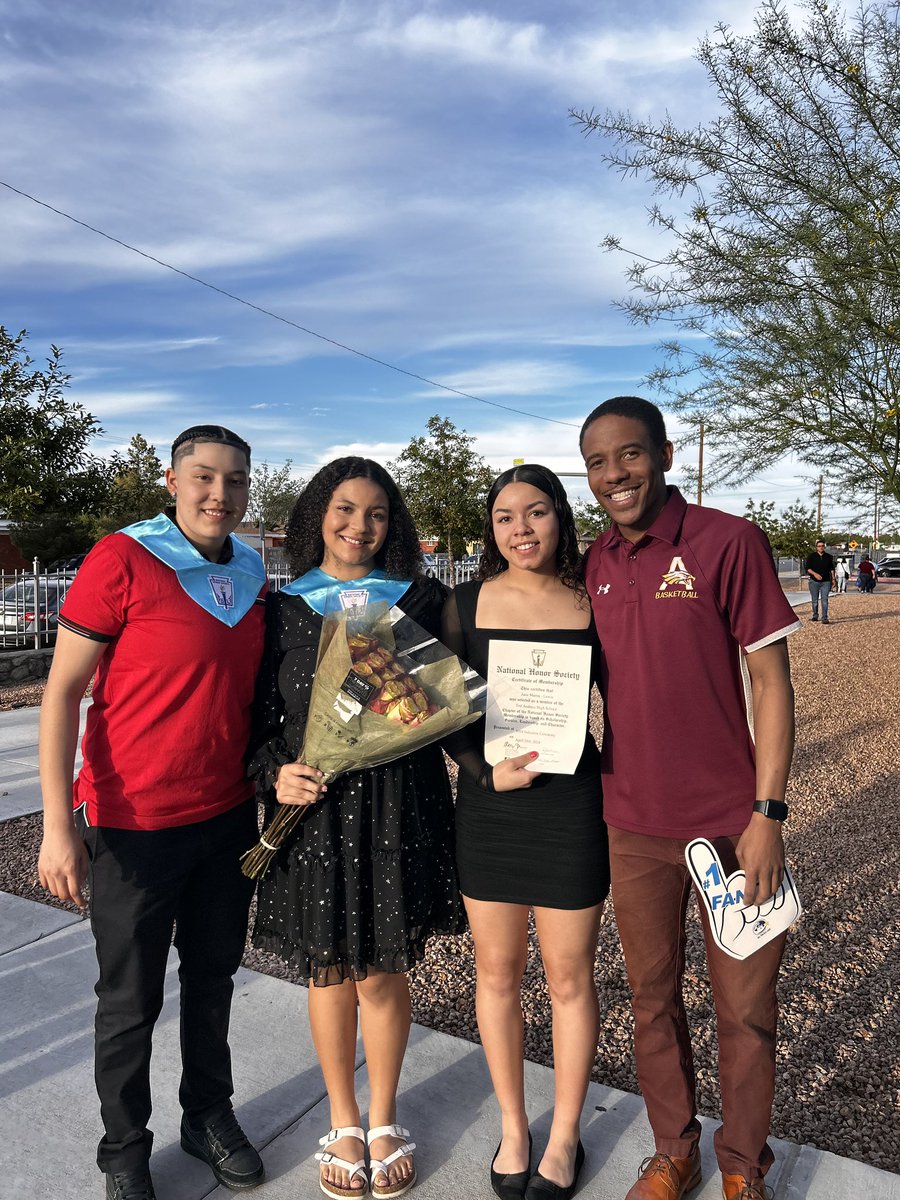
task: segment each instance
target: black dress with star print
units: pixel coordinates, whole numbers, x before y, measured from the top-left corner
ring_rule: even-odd
[[[441,747],[435,743],[384,766],[343,774],[331,782],[323,800],[312,806],[288,844],[281,849],[259,883],[253,945],[283,958],[318,986],[363,979],[369,971],[404,972],[423,957],[426,939],[436,933],[457,931],[464,926],[453,855],[454,838],[452,797]],[[249,775],[256,780],[268,823],[275,811],[274,777],[280,764],[297,761],[303,740],[322,619],[301,597],[271,592],[267,599],[266,647],[257,687]],[[398,603],[407,615],[437,637],[440,633],[440,615],[446,591],[436,580],[416,579]]]

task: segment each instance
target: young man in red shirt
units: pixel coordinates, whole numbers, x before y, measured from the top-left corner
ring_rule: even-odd
[[[91,920],[100,971],[95,1032],[95,1073],[104,1130],[96,1161],[106,1176],[106,1200],[155,1200],[149,1167],[151,1145],[149,1069],[153,1028],[162,1007],[166,966],[173,930],[180,963],[182,1072],[182,1147],[210,1165],[218,1182],[233,1189],[251,1188],[263,1180],[263,1164],[235,1119],[228,1030],[234,978],[244,948],[252,883],[241,874],[239,856],[258,839],[256,807],[244,767],[255,678],[262,651],[265,574],[259,555],[230,536],[244,515],[248,497],[251,447],[222,426],[195,426],[176,438],[165,480],[175,508],[103,539],[85,559],[61,609],[57,644],[41,710],[40,769],[44,801],[44,836],[39,859],[39,880],[53,895],[85,907],[83,885],[89,879]],[[83,745],[84,766],[72,787],[80,700],[96,671]]]
[[[581,428],[581,447],[592,493],[614,523],[590,548],[585,576],[602,647],[601,686],[605,703],[603,766],[604,813],[609,829],[613,902],[633,995],[637,1071],[656,1145],[626,1200],[678,1200],[700,1183],[699,1136],[690,1037],[682,995],[685,916],[691,885],[684,855],[688,842],[699,836],[713,841],[728,874],[740,867],[746,872],[745,905],[761,903],[778,889],[785,864],[780,822],[788,815],[784,799],[793,746],[793,697],[785,636],[800,626],[780,587],[767,539],[759,528],[743,518],[689,504],[664,481],[674,455],[659,408],[638,397],[617,397],[594,409]],[[718,1025],[723,1123],[714,1137],[725,1200],[765,1200],[764,1175],[774,1158],[767,1142],[774,1088],[777,977],[786,935],[781,935],[741,962],[726,955],[712,939],[704,904],[700,908]]]

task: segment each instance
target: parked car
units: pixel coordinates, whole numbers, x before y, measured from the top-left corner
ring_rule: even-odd
[[[58,625],[58,613],[73,576],[42,579],[38,590],[33,579],[22,580],[6,587],[0,595],[0,640],[4,646],[16,646],[27,647],[33,645],[35,634],[39,635],[41,646],[55,644]]]
[[[884,577],[900,577],[900,557],[890,557],[882,560],[876,565],[876,575],[881,578]]]
[[[51,563],[47,569],[47,573],[57,573],[70,572],[74,573],[82,564],[87,556],[87,553],[82,553],[74,556],[58,559]]]

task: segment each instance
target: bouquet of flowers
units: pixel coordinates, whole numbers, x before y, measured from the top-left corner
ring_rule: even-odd
[[[397,608],[380,601],[324,616],[305,734],[299,760],[322,771],[326,783],[346,770],[359,770],[385,764],[444,737],[478,718],[486,709],[487,683],[448,649]],[[262,875],[275,855],[308,812],[310,806],[282,805],[261,836],[259,843],[242,857],[242,872],[253,879]]]

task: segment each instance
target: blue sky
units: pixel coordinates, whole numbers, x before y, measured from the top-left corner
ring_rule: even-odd
[[[74,396],[101,419],[105,432],[95,448],[106,454],[140,431],[164,453],[176,432],[193,422],[220,420],[249,438],[256,458],[277,465],[292,457],[299,475],[342,453],[363,453],[388,463],[435,412],[476,436],[478,450],[499,470],[520,457],[564,471],[580,470],[576,428],[593,405],[614,394],[635,392],[657,359],[657,333],[629,326],[611,305],[625,291],[624,261],[598,248],[607,232],[631,246],[648,245],[646,184],[622,180],[602,164],[597,140],[585,140],[567,119],[568,108],[623,107],[658,118],[666,108],[687,125],[708,116],[712,98],[691,52],[719,20],[749,32],[753,12],[740,0],[649,2],[393,0],[265,0],[256,6],[225,0],[159,0],[142,4],[0,0],[0,94],[6,116],[1,180],[225,291],[371,356],[533,416],[524,416],[448,394],[353,355],[181,277],[1,187],[0,324],[30,330],[33,357],[41,359],[51,341],[63,347]],[[785,505],[811,493],[788,462],[759,481],[706,501],[740,512],[748,495]],[[588,495],[582,482],[570,480],[571,495]]]

